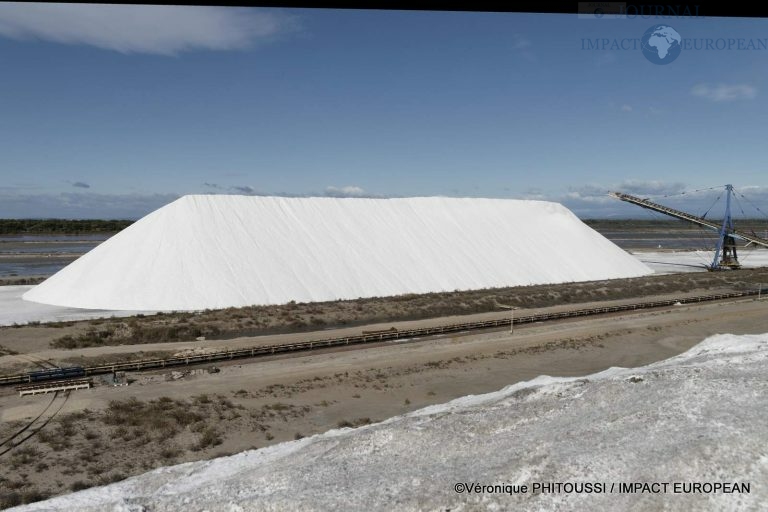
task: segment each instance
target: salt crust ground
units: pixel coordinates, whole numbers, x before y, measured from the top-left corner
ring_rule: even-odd
[[[130,310],[187,310],[321,301],[367,297],[631,277],[652,274],[650,269],[585,224],[561,204],[539,201],[434,197],[378,199],[346,198],[298,198],[219,195],[187,195],[147,215],[23,295],[23,299],[46,304],[91,309]]]
[[[655,274],[662,274],[706,271],[704,266],[712,263],[714,251],[666,251],[662,252],[644,251],[638,251],[632,250],[630,253],[653,270]],[[768,250],[761,248],[754,249],[742,249],[739,253],[739,260],[744,268],[754,268],[768,266]]]
[[[23,300],[22,295],[31,289],[32,285],[18,285],[16,286],[0,286],[0,326],[7,326],[17,324],[26,324],[30,322],[49,322],[83,320],[101,318],[133,316],[140,313],[149,314],[156,311],[136,311],[90,310],[35,303]]]
[[[284,510],[607,510],[764,510],[768,492],[768,334],[743,336],[715,335],[679,356],[637,369],[614,368],[583,378],[539,378],[484,395],[468,396],[355,430],[343,429],[234,456],[164,468],[105,487],[97,488],[18,508],[25,511],[150,511],[204,510],[217,511]],[[456,482],[531,484],[536,481],[555,482],[700,482],[750,482],[751,494],[493,494],[471,495],[454,493]]]

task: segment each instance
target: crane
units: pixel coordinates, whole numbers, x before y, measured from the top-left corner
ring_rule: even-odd
[[[742,265],[739,265],[735,239],[740,239],[746,241],[748,245],[752,244],[768,248],[768,240],[757,236],[753,234],[749,234],[734,228],[731,212],[731,196],[733,192],[733,186],[729,184],[725,186],[726,192],[726,211],[721,225],[715,222],[641,198],[632,195],[619,192],[609,192],[610,196],[629,203],[713,230],[719,233],[715,254],[712,264],[708,266],[708,270],[738,269]]]

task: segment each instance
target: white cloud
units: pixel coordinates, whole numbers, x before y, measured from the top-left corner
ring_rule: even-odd
[[[360,187],[356,186],[348,186],[340,187],[328,186],[325,190],[325,195],[333,197],[363,197],[367,196],[365,190]]]
[[[692,88],[691,93],[692,95],[718,102],[739,100],[744,99],[754,99],[757,94],[757,89],[753,86],[745,84],[735,85],[729,85],[721,84],[714,86],[703,84],[698,84]]]
[[[627,104],[625,104],[621,106],[621,111],[626,112],[630,112],[633,110],[631,106]]]
[[[607,195],[609,191],[618,191],[650,199],[661,204],[697,215],[702,215],[711,207],[710,217],[722,215],[725,201],[724,187],[709,187],[691,190],[695,187],[679,182],[668,182],[652,180],[626,180],[609,186],[585,185],[570,188],[566,194],[549,196],[547,199],[562,203],[582,218],[598,218],[602,217],[672,219],[661,214],[651,213],[647,210],[620,201]],[[768,204],[768,187],[747,185],[735,187],[738,202],[732,208],[739,222],[745,218],[766,219],[768,214],[761,205]]]
[[[26,193],[8,188],[0,188],[0,218],[58,218],[137,219],[178,198],[176,194],[158,194],[146,195],[136,194],[122,195],[87,193],[75,193],[45,194]]]
[[[510,47],[511,51],[522,58],[531,62],[537,61],[537,56],[532,50],[533,46],[533,42],[526,37],[520,34],[514,34]]]
[[[239,193],[249,195],[255,195],[257,191],[256,189],[250,186],[245,185],[241,186],[234,186],[230,189],[234,190]]]
[[[552,199],[565,205],[581,218],[622,217],[626,218],[647,216],[648,212],[638,207],[624,203],[608,195],[609,191],[619,191],[643,197],[657,197],[672,194],[679,194],[686,189],[686,184],[677,182],[670,183],[652,180],[625,180],[620,183],[616,183],[605,186],[587,184],[576,187],[571,187],[567,193],[559,197],[553,197]],[[696,207],[681,209],[696,212]],[[683,195],[675,199],[679,199],[692,197]],[[697,199],[692,203],[698,205],[701,200]],[[680,204],[673,205],[679,208]]]
[[[632,194],[636,194],[646,196],[653,196],[675,194],[680,194],[686,190],[686,184],[679,182],[665,182],[654,180],[625,180],[613,188],[620,191]]]
[[[532,46],[531,41],[521,35],[517,34],[514,37],[515,41],[512,47],[514,49],[520,50]]]
[[[259,40],[269,38],[294,27],[293,19],[279,11],[270,10],[198,6],[61,4],[46,4],[2,3],[0,7],[0,36],[21,40],[34,39],[66,44],[83,44],[125,53],[144,53],[170,55],[194,49],[227,50],[247,48]]]

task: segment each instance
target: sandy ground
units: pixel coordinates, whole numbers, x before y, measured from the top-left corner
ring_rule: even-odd
[[[165,371],[132,375],[137,380],[129,387],[101,387],[73,394],[65,411],[102,408],[110,401],[136,395],[143,399],[163,397],[183,398],[202,393],[225,393],[242,388],[251,391],[279,384],[289,387],[305,380],[333,376],[339,372],[381,370],[392,388],[399,389],[400,399],[393,398],[391,390],[367,390],[371,395],[362,400],[347,400],[356,389],[354,379],[344,379],[319,389],[306,389],[288,400],[339,399],[339,407],[358,415],[384,418],[410,408],[441,402],[463,395],[493,391],[512,383],[540,375],[571,376],[593,373],[612,366],[630,367],[643,365],[681,353],[705,337],[717,333],[752,334],[768,331],[768,301],[746,300],[694,306],[685,306],[650,312],[609,316],[595,319],[542,324],[517,328],[513,337],[507,331],[440,338],[423,341],[386,343],[373,347],[294,356],[282,356],[249,364],[240,362],[222,366],[219,374],[200,374],[170,382],[164,380]],[[21,398],[4,390],[0,420],[5,421],[29,417],[45,399],[41,397]],[[412,407],[404,407],[403,401],[410,395]],[[428,390],[436,393],[427,398]]]
[[[17,510],[25,512],[100,512],[114,510],[257,512],[294,510],[437,511],[588,511],[592,512],[723,511],[764,511],[768,498],[768,453],[765,442],[768,437],[768,334],[744,335],[712,335],[679,356],[641,367],[616,368],[580,377],[543,377],[510,385],[497,392],[460,398],[361,428],[336,429],[309,438],[215,459],[165,467],[109,486],[90,489]]]
[[[102,356],[133,354],[162,351],[172,354],[187,351],[224,350],[285,343],[358,335],[364,330],[386,329],[393,326],[402,330],[437,326],[449,324],[510,318],[510,311],[491,312],[407,321],[379,323],[369,325],[309,332],[233,338],[235,339],[153,343],[134,345],[103,346],[74,349],[53,349],[49,347],[50,341],[75,330],[75,326],[55,327],[36,326],[11,329],[0,329],[0,346],[21,355],[27,354],[56,363],[64,361],[72,361],[78,358],[96,358]],[[714,293],[728,293],[734,291],[730,288],[715,288],[707,290],[696,290],[685,293],[663,294],[637,298],[558,305],[550,307],[523,309],[517,310],[514,314],[519,317],[542,313],[563,311],[593,307],[629,304],[641,301],[665,300]],[[0,356],[0,375],[4,370],[17,369],[21,363],[35,370],[28,359],[13,355]]]
[[[170,381],[171,372],[155,372],[129,375],[134,381],[124,388],[101,385],[90,390],[73,392],[57,419],[85,411],[93,418],[87,421],[87,434],[97,440],[98,451],[79,432],[81,420],[69,431],[73,446],[52,448],[35,438],[24,444],[41,457],[60,462],[45,468],[24,467],[24,458],[0,469],[0,477],[22,489],[40,489],[47,494],[67,493],[73,485],[98,484],[97,475],[116,470],[124,477],[167,464],[215,457],[326,431],[341,425],[376,421],[469,394],[486,393],[539,375],[578,376],[593,373],[613,366],[634,367],[661,360],[683,352],[707,336],[717,333],[750,334],[768,332],[768,302],[749,299],[568,321],[537,324],[517,328],[513,336],[507,330],[408,342],[386,343],[364,348],[321,352],[221,365],[219,374],[197,370]],[[185,401],[204,395],[230,403],[229,409],[211,417],[222,443],[204,450],[182,449],[170,459],[156,455],[163,442],[179,446],[193,438],[184,430],[171,440],[156,438],[157,449],[137,455],[141,449],[115,439],[115,427],[99,422],[98,417],[112,402],[136,397],[143,402],[165,398]],[[6,436],[14,422],[36,416],[51,400],[51,395],[21,398],[9,387],[0,389],[0,438]],[[92,462],[66,466],[68,460],[80,460],[84,457]],[[154,438],[138,439],[146,449]],[[64,432],[53,422],[45,429]],[[281,411],[264,416],[266,411]]]

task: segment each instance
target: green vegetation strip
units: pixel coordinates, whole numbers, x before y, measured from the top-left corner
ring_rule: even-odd
[[[0,234],[4,235],[15,234],[78,234],[101,233],[117,233],[130,225],[135,221],[127,220],[77,220],[55,219],[0,219]]]

